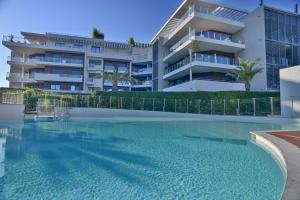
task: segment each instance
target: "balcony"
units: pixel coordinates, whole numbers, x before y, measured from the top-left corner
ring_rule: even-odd
[[[23,83],[34,83],[38,81],[35,80],[29,75],[31,74],[25,73],[26,74],[16,73],[12,73],[8,72],[6,76],[6,80],[10,81],[8,82]]]
[[[118,87],[130,87],[131,86],[130,83],[126,82],[118,82]],[[112,81],[108,80],[104,80],[104,86],[112,87],[113,86]]]
[[[87,78],[87,83],[88,87],[89,87],[101,88],[102,86],[102,82],[103,84],[102,79],[98,78]]]
[[[245,25],[243,21],[247,13],[240,11],[232,9],[219,6],[213,8],[209,8],[204,6],[191,6],[188,10],[184,15],[181,16],[173,26],[173,28],[166,34],[165,39],[164,45],[168,46],[174,44],[178,39],[182,37],[189,31],[189,26],[197,29],[208,30],[214,30],[233,34],[238,32],[243,29]]]
[[[9,35],[7,36],[3,36],[3,40],[2,41],[3,45],[13,50],[28,50],[28,48],[31,48],[37,50],[50,50],[67,52],[74,53],[84,53],[86,49],[82,48],[78,48],[78,46],[74,46],[73,44],[64,45],[60,46],[54,44],[56,43],[52,43],[41,41],[34,41],[30,40],[30,41],[22,37],[17,37],[13,35]]]
[[[243,83],[233,82],[229,82],[210,80],[193,80],[188,82],[187,82],[173,86],[163,89],[164,92],[186,92],[207,91],[211,92],[224,91],[245,91],[245,86]]]
[[[206,51],[216,51],[230,53],[238,53],[246,48],[242,40],[233,40],[231,36],[227,34],[223,34],[218,32],[208,31],[201,31],[197,32],[193,30],[191,33],[185,36],[178,42],[172,46],[166,56],[163,60],[165,63],[169,63],[174,62],[179,59],[189,54],[190,47],[194,51],[199,51],[197,52]]]
[[[165,76],[164,74],[163,79],[170,80],[178,78],[189,74],[191,68],[193,73],[214,72],[222,72],[226,73],[229,72],[237,67],[235,59],[231,57],[216,55],[205,54],[197,53],[193,53],[192,56],[192,62],[190,62],[190,58],[188,57],[174,64],[167,67],[165,71]]]
[[[83,75],[67,74],[59,74],[39,73],[27,73],[23,74],[19,73],[9,73],[7,76],[7,80],[11,81],[12,82],[26,82],[30,83],[41,82],[49,81],[62,82],[76,82],[81,83],[83,79],[82,76]]]
[[[152,75],[152,73],[153,69],[151,68],[140,68],[142,69],[135,70],[132,72],[134,76],[139,76]]]
[[[104,68],[104,72],[110,73],[114,73],[116,70],[117,69],[113,66],[105,66]],[[129,73],[128,67],[118,67],[118,73],[124,74],[125,73]]]
[[[53,66],[70,67],[83,68],[83,60],[79,59],[65,58],[59,58],[51,57],[39,56],[31,58],[26,57],[24,58],[15,56],[11,57],[9,55],[8,59],[8,63],[10,64],[19,65],[32,66],[30,67],[39,66],[44,66],[49,65]]]
[[[101,71],[102,73],[103,69],[102,65],[89,64],[88,67],[88,71],[94,72],[92,71],[97,72]]]
[[[152,86],[152,80],[149,80],[145,81],[140,81],[136,83],[131,87],[135,88],[151,88]]]

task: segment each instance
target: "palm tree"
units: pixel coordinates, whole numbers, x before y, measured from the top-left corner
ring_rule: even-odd
[[[122,84],[127,83],[131,84],[131,85],[135,83],[136,81],[136,79],[132,77],[130,73],[125,73],[123,74],[118,72],[118,67],[115,66],[114,69],[113,73],[105,72],[103,74],[103,78],[104,80],[108,80],[112,82],[112,91],[118,91],[118,83],[121,82]]]
[[[259,67],[256,67],[256,64],[257,66],[259,60],[258,59],[254,61],[250,60],[244,59],[239,58],[239,66],[231,72],[228,74],[230,75],[238,80],[239,80],[245,83],[245,87],[246,91],[250,91],[251,87],[251,82],[254,77],[258,74],[263,72],[263,68]]]
[[[134,46],[135,46],[136,43],[133,37],[130,37],[128,41],[128,44]]]
[[[100,39],[104,40],[105,35],[103,35],[105,34],[96,28],[93,28],[92,33],[92,37],[95,39]]]

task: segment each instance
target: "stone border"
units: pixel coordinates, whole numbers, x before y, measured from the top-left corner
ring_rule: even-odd
[[[282,130],[278,131],[254,132],[252,134],[252,139],[260,146],[266,149],[274,155],[282,166],[286,173],[286,180],[285,189],[282,195],[282,200],[300,200],[300,149],[294,145],[284,140],[270,134],[268,133],[281,132],[285,132]]]

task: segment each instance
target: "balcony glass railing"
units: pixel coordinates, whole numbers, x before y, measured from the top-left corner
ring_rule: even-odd
[[[81,59],[66,58],[52,57],[46,57],[42,56],[34,57],[30,58],[26,57],[25,58],[13,56],[13,57],[8,56],[8,61],[13,62],[28,63],[28,64],[32,63],[43,62],[55,63],[64,64],[76,64],[83,65],[83,60]]]
[[[145,81],[139,81],[135,83],[134,82],[134,86],[152,86],[152,80],[147,80]]]
[[[68,58],[56,57],[49,57],[40,56],[36,57],[33,57],[32,59],[37,61],[44,62],[58,63],[65,64],[78,64],[83,65],[83,60],[81,59]]]
[[[194,29],[193,31],[185,36],[170,48],[167,54],[168,55],[172,53],[182,46],[183,44],[189,40],[193,39],[197,39],[197,37],[200,37],[207,38],[215,40],[232,42],[236,43],[243,44],[243,41],[241,40],[234,41],[232,38],[232,36],[230,34],[222,33],[214,31],[200,31],[196,32]]]
[[[152,73],[152,68],[144,68],[140,69],[137,69],[133,70],[133,73]]]
[[[172,30],[171,28],[170,30],[166,36],[167,39],[171,39],[170,38],[175,30],[190,16],[192,16],[196,14],[203,14],[220,17],[226,19],[235,21],[239,22],[243,21],[245,17],[247,14],[248,13],[220,6],[213,8],[204,7],[198,6],[191,6],[186,13],[181,16],[173,26]]]
[[[84,46],[80,46],[80,49],[79,46],[72,44],[54,43],[49,43],[42,41],[35,40],[30,40],[30,41],[22,37],[17,37],[13,35],[9,35],[7,36],[3,36],[3,41],[5,42],[9,42],[18,44],[33,45],[44,46],[56,48],[68,48],[73,49],[78,51],[82,51],[83,48],[84,50]]]
[[[193,53],[192,57],[192,61],[196,61],[203,62],[220,64],[229,65],[235,65],[235,59],[231,57],[226,56],[214,55],[198,53]],[[187,65],[188,64],[190,64],[190,59],[191,58],[187,57],[182,60],[174,64],[167,67],[165,71],[165,75],[174,71]]]

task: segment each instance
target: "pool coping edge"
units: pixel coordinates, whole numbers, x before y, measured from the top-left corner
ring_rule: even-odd
[[[263,146],[265,148],[270,152],[277,158],[280,163],[282,168],[286,170],[286,180],[285,187],[281,199],[284,200],[300,200],[300,189],[299,191],[300,185],[300,149],[294,145],[284,140],[270,134],[269,133],[279,132],[283,132],[283,130],[279,131],[263,131],[251,132],[252,138],[259,146]]]

